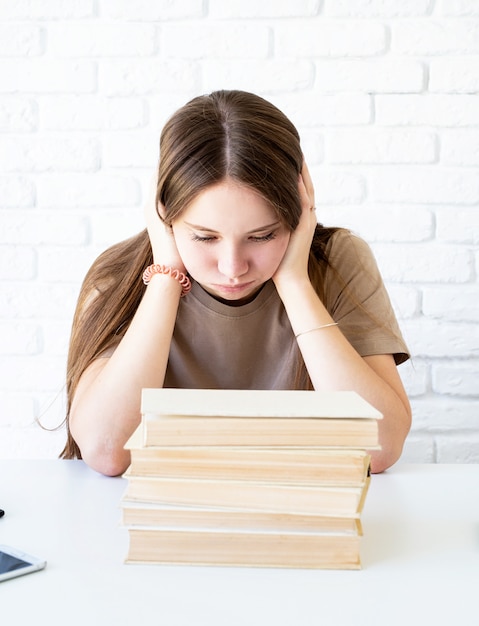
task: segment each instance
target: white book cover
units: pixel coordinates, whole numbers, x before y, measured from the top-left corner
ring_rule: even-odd
[[[159,388],[144,388],[142,392],[141,412],[145,415],[183,416],[262,417],[285,418],[290,417],[323,418],[352,418],[381,419],[383,415],[354,391],[327,391],[323,392],[295,390],[231,390]]]

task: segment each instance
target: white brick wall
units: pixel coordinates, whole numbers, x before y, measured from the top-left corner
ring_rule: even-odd
[[[414,422],[403,459],[430,462],[479,462],[479,2],[475,0],[262,0],[156,0],[18,0],[0,3],[0,457],[55,457],[65,433],[43,431],[34,421],[40,417],[49,428],[61,422],[64,409],[64,373],[70,323],[80,283],[93,258],[105,247],[143,228],[141,207],[148,180],[157,158],[159,132],[169,114],[192,97],[215,88],[242,88],[262,94],[283,109],[297,125],[316,186],[319,213],[324,223],[348,226],[368,240],[376,254],[413,355],[413,361],[399,368],[413,403]]]

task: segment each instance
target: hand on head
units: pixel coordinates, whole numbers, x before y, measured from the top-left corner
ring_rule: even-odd
[[[314,189],[307,165],[303,162],[303,168],[298,180],[298,187],[302,210],[301,217],[298,226],[291,234],[289,245],[278,269],[273,277],[276,284],[284,278],[291,278],[295,279],[307,277],[309,254],[312,240],[317,223],[316,214],[314,204]]]
[[[149,237],[152,248],[154,262],[177,269],[181,272],[186,272],[183,262],[178,251],[171,226],[169,226],[164,222],[165,210],[162,204],[156,205],[156,199],[158,176],[156,172],[151,179],[147,192],[147,196],[144,207],[144,213]]]

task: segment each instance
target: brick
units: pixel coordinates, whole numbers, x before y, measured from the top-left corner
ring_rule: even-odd
[[[138,233],[145,228],[145,222],[142,210],[138,210],[130,214],[122,211],[114,212],[103,212],[92,216],[91,223],[92,243],[96,246],[106,247],[118,242],[122,241]]]
[[[473,275],[473,264],[470,251],[461,246],[430,244],[390,244],[373,243],[372,247],[385,280],[400,283],[404,282],[416,284],[423,282],[436,283],[466,283],[470,281]]]
[[[23,208],[33,206],[35,199],[35,190],[33,185],[28,178],[13,175],[11,176],[0,176],[0,208],[9,208],[14,207]]]
[[[321,0],[262,0],[262,2],[239,0],[229,0],[227,3],[222,0],[209,0],[208,7],[208,17],[215,19],[232,19],[245,18],[249,19],[264,18],[284,18],[288,19],[296,17],[311,16],[317,15],[320,9],[321,4]]]
[[[87,60],[62,60],[43,58],[44,59],[12,60],[0,60],[0,93],[24,92],[31,93],[90,93],[96,90],[97,85],[96,68],[95,62]]]
[[[0,169],[6,172],[10,171],[29,172],[62,171],[94,171],[98,169],[100,164],[100,149],[99,142],[92,138],[60,136],[51,135],[45,136],[23,137],[13,135],[4,139],[4,149],[0,154]]]
[[[36,103],[33,99],[16,97],[11,97],[7,96],[0,99],[0,132],[4,133],[13,132],[31,132],[37,130],[38,126],[38,112]]]
[[[0,356],[0,371],[2,371],[2,383],[6,389],[12,392],[28,392],[37,391],[58,393],[64,385],[65,379],[65,356],[48,357],[43,354],[39,354],[26,357],[18,356]]]
[[[479,325],[465,322],[446,322],[442,320],[418,319],[416,320],[403,320],[402,329],[409,347],[415,357],[450,358],[470,358],[471,346],[479,344]]]
[[[388,46],[388,36],[385,26],[379,23],[363,21],[348,21],[324,20],[296,20],[275,24],[275,48],[276,54],[285,57],[365,57],[383,54]]]
[[[347,163],[351,164],[362,163],[432,163],[437,160],[437,139],[435,133],[414,130],[394,129],[360,128],[362,129],[332,130],[326,134],[326,160],[333,163]]]
[[[422,290],[423,294],[422,301],[422,311],[424,315],[438,319],[461,322],[476,322],[479,318],[479,285],[475,284],[458,286],[450,285],[437,286],[437,287],[424,286]]]
[[[404,59],[380,59],[372,61],[354,60],[343,60],[317,61],[316,66],[315,86],[321,91],[330,92],[347,91],[373,93],[412,93],[422,91],[424,86],[424,68],[420,62]]]
[[[434,236],[435,228],[434,213],[424,206],[376,204],[369,203],[364,206],[351,206],[329,208],[325,206],[318,215],[318,219],[331,225],[340,225],[350,229],[370,242],[417,242],[429,240]],[[317,202],[321,198],[322,190],[318,187]]]
[[[381,95],[375,96],[376,123],[380,125],[401,125],[416,126],[420,125],[435,126],[457,127],[475,125],[479,125],[479,96],[475,95],[446,94],[442,95],[434,94],[408,95]]]
[[[17,0],[14,2],[4,2],[0,3],[0,19],[6,20],[10,19],[19,20],[40,20],[71,19],[80,19],[90,17],[95,15],[95,8],[96,4],[95,0],[69,0],[66,2],[63,0],[43,0],[40,2],[29,0]]]
[[[135,179],[127,175],[123,176],[100,172],[91,174],[45,174],[37,179],[37,190],[38,206],[52,208],[85,207],[106,207],[136,205],[139,201],[139,186]]]
[[[425,434],[411,432],[406,439],[402,454],[397,464],[406,463],[435,463],[435,444],[432,436]]]
[[[368,176],[371,198],[377,202],[389,202],[440,204],[446,203],[471,205],[479,203],[479,178],[476,172],[459,168],[449,168],[429,166],[422,166],[416,167],[402,166],[390,167],[373,168]]]
[[[305,160],[309,166],[313,166],[323,162],[324,160],[324,138],[323,134],[315,132],[311,130],[303,133],[301,128],[297,128],[301,136],[302,136],[301,145],[304,155]]]
[[[4,319],[39,319],[46,318],[50,320],[72,320],[80,285],[80,279],[66,283],[57,284],[56,282],[48,283],[30,282],[26,283],[11,279],[15,277],[9,276],[0,286],[0,317]]]
[[[119,98],[107,98],[96,95],[81,95],[73,97],[69,96],[53,97],[46,96],[39,98],[39,114],[41,127],[45,130],[101,130],[108,129],[115,130],[134,129],[144,126],[146,122],[146,109],[145,102],[140,98],[131,97]]]
[[[35,250],[33,248],[22,246],[2,245],[0,248],[0,280],[12,281],[13,280],[26,281],[36,277],[36,268],[37,258]]]
[[[467,433],[449,434],[446,436],[441,435],[436,438],[437,454],[437,463],[479,463],[479,435],[475,432]]]
[[[34,413],[35,407],[33,398],[25,394],[14,394],[7,391],[0,391],[0,434],[5,427],[15,427],[20,428],[32,424],[34,420]],[[0,458],[5,458],[0,451]],[[0,436],[0,442],[4,438]]]
[[[39,280],[44,282],[69,283],[74,281],[79,284],[83,279],[94,260],[102,250],[95,247],[85,247],[75,248],[57,247],[50,246],[38,250],[38,270]]]
[[[206,22],[199,29],[197,23],[167,23],[162,30],[161,43],[163,54],[166,58],[180,59],[184,58],[189,59],[233,59],[237,58],[258,60],[266,58],[270,52],[271,29],[266,25],[255,23],[242,23]]]
[[[147,60],[106,60],[99,67],[99,90],[109,96],[125,96],[151,94],[161,94],[167,92],[187,93],[193,89],[200,93],[200,78],[199,71],[195,64],[184,60]]]
[[[30,355],[37,354],[41,351],[40,330],[38,325],[27,322],[0,322],[0,344],[2,347],[1,351],[2,355]]]
[[[457,208],[452,209],[449,207],[443,210],[436,211],[436,228],[438,241],[471,244],[476,245],[479,241],[479,213],[476,206],[464,208]]]
[[[479,50],[479,20],[439,20],[430,18],[426,20],[401,20],[392,24],[391,42],[391,52],[402,55],[446,55],[462,53],[467,54],[477,54]]]
[[[18,245],[43,245],[54,244],[67,246],[85,244],[88,239],[88,222],[86,218],[75,215],[52,213],[22,211],[18,210],[12,211],[4,211],[0,225],[0,243]]]
[[[414,17],[427,15],[432,9],[435,0],[402,0],[399,2],[396,0],[325,0],[324,14],[329,16],[342,17],[363,17],[367,18],[376,17]]]
[[[309,169],[316,188],[322,192],[316,194],[316,203],[318,207],[325,205],[351,203],[360,203],[364,200],[366,192],[364,177],[353,172],[339,170],[335,170],[324,167],[318,169],[313,167]]]
[[[420,294],[418,289],[414,287],[386,283],[387,290],[389,294],[395,313],[399,321],[414,317],[419,311],[419,298]]]
[[[455,396],[474,397],[479,398],[479,387],[478,383],[479,377],[479,360],[468,359],[467,364],[463,363],[453,363],[433,364],[432,369],[432,374],[433,390],[437,393]]]
[[[14,29],[6,23],[0,24],[0,57],[31,57],[41,55],[44,51],[44,39],[45,35],[43,29],[32,25],[16,24]]]
[[[50,24],[48,31],[48,52],[56,57],[114,57],[119,56],[123,57],[132,56],[137,57],[150,56],[157,52],[157,36],[156,25],[121,22],[77,22]]]
[[[19,428],[15,429],[3,428],[0,429],[0,458],[5,459],[30,459],[49,460],[57,459],[65,441],[65,436],[62,432],[42,430],[39,425],[35,424],[27,428]]]
[[[150,131],[139,133],[111,133],[103,137],[103,165],[106,167],[118,168],[125,167],[151,167],[158,162],[159,156],[159,137]]]
[[[479,60],[476,58],[444,58],[430,61],[429,78],[429,92],[454,93],[466,93],[474,94],[479,91]]]
[[[203,63],[203,87],[208,92],[217,89],[240,89],[260,94],[272,94],[309,88],[313,85],[314,71],[313,64],[307,60],[277,60],[267,60],[260,64],[251,60],[239,61],[235,59],[227,62],[206,59]]]
[[[410,398],[419,397],[427,393],[430,389],[431,376],[430,373],[430,367],[427,362],[413,358],[400,366],[398,370],[407,393]]]
[[[41,331],[43,342],[43,354],[47,356],[60,356],[64,358],[66,363],[66,357],[68,350],[71,328],[71,320],[59,321],[58,320],[54,322],[42,322]]]
[[[479,16],[479,0],[439,0],[438,12],[445,16],[458,17],[475,16]]]
[[[461,431],[470,435],[479,433],[479,401],[457,397],[443,397],[431,394],[421,398],[412,399],[414,432],[428,432],[435,435],[454,436],[454,432]]]
[[[293,120],[297,120],[297,124],[301,123],[301,127],[332,126],[343,126],[362,125],[371,123],[373,115],[373,100],[371,96],[363,94],[328,94],[312,92],[301,93],[283,94],[276,95],[270,100]]]
[[[147,121],[146,104],[142,99],[133,97],[131,98],[111,98],[105,101],[105,123],[104,127],[111,130],[117,130],[134,129],[144,127]]]
[[[90,95],[81,94],[74,96],[50,96],[46,95],[38,98],[38,103],[40,123],[42,130],[59,130],[63,131],[68,130],[98,130],[106,127],[106,104],[105,100],[97,95]]]
[[[479,166],[479,130],[469,129],[442,130],[441,135],[441,147],[440,154],[441,162],[447,165]]]
[[[204,13],[203,4],[203,0],[181,0],[181,2],[173,2],[170,0],[156,0],[152,3],[151,0],[102,0],[102,4],[101,9],[104,16],[123,20],[146,21],[156,20],[161,21],[176,19],[184,19],[202,17]]]

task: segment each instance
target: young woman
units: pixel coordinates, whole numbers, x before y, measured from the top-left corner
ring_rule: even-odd
[[[139,423],[141,389],[145,387],[277,389],[355,390],[383,414],[380,424],[381,451],[372,451],[372,472],[382,472],[399,458],[411,421],[410,406],[396,367],[409,356],[372,254],[365,242],[344,229],[326,228],[317,223],[313,188],[295,127],[276,107],[256,95],[238,91],[221,91],[193,99],[173,115],[161,132],[159,172],[145,210],[147,229],[135,237],[110,248],[98,258],[85,278],[74,318],[68,362],[68,440],[62,455],[65,459],[79,457],[99,472],[114,476],[123,472],[129,464],[129,453],[122,448]]]

